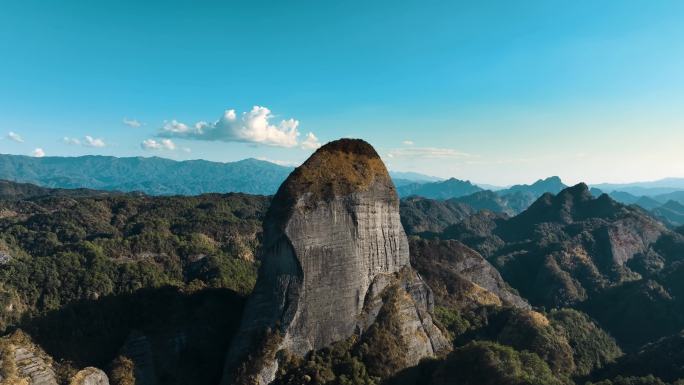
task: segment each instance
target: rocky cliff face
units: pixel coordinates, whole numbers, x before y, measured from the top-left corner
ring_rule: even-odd
[[[276,352],[286,352],[301,356],[310,351],[364,332],[374,321],[383,304],[383,291],[392,286],[407,294],[407,302],[402,302],[401,311],[405,319],[406,334],[415,336],[406,343],[419,357],[434,354],[448,344],[432,322],[429,315],[433,294],[418,276],[408,280],[402,270],[410,267],[408,242],[400,221],[398,197],[385,166],[373,148],[362,140],[342,139],[323,146],[287,178],[274,198],[264,223],[263,255],[257,284],[248,303],[238,340],[234,342],[229,356],[223,383],[231,383],[233,370],[250,352],[252,356],[243,367],[242,375],[262,383],[268,383],[274,378],[277,367]],[[421,334],[427,338],[417,338]]]
[[[490,305],[505,305],[529,310],[530,305],[513,290],[503,279],[495,268],[478,253],[459,242],[454,240],[428,240],[416,238],[410,241],[412,265],[428,283],[435,293],[438,305],[445,305],[460,308],[469,308]]]
[[[41,347],[34,343],[30,337],[20,330],[18,330],[0,339],[0,384],[35,385],[54,385],[67,382],[71,385],[109,385],[108,376],[102,371],[93,367],[84,368],[69,378],[58,378],[57,374],[60,364],[55,362]]]

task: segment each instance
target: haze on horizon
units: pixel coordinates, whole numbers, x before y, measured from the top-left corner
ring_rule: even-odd
[[[3,3],[0,21],[0,152],[36,156],[74,156],[91,154],[233,161],[251,157],[287,164],[301,163],[319,144],[342,137],[360,137],[373,144],[391,169],[503,185],[529,182],[556,174],[567,183],[631,182],[684,176],[684,25],[681,21],[684,3],[677,1],[492,2],[390,1],[327,3],[313,1],[221,3],[108,1],[102,2],[14,0]]]

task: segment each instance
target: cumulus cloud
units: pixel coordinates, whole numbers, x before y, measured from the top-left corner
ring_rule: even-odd
[[[322,145],[321,144],[318,139],[313,133],[309,132],[304,139],[301,144],[301,148],[309,150],[313,150],[318,148]]]
[[[168,139],[162,139],[158,141],[153,139],[148,139],[141,142],[141,147],[146,150],[170,150],[172,151],[176,149],[176,145],[172,140]],[[190,149],[184,148],[183,151],[189,152]]]
[[[7,139],[20,143],[24,143],[24,139],[18,134],[12,131],[11,131],[6,135]]]
[[[414,145],[414,142],[410,140],[406,140],[402,142],[402,144],[411,146]]]
[[[144,124],[142,123],[136,119],[133,119],[123,118],[122,123],[130,127],[137,128],[142,126]]]
[[[61,140],[65,143],[71,145],[80,145],[81,143],[81,141],[77,138],[65,137]]]
[[[106,146],[106,143],[100,138],[94,138],[91,136],[86,135],[84,139],[83,145],[89,147],[96,147],[100,148]]]
[[[472,158],[471,154],[466,153],[453,149],[447,148],[425,147],[412,147],[408,148],[400,148],[391,150],[386,154],[390,158],[413,158],[436,159],[459,159]]]
[[[41,148],[37,148],[32,152],[32,156],[40,158],[45,156],[45,151]]]
[[[176,120],[166,121],[159,134],[160,137],[173,138],[180,138],[198,140],[235,142],[242,142],[283,147],[295,147],[299,145],[298,137],[300,133],[298,129],[299,121],[294,119],[281,120],[277,125],[272,122],[274,116],[268,108],[260,106],[254,106],[251,110],[238,115],[234,109],[226,110],[221,118],[212,123],[204,121],[200,121],[192,125],[185,124]],[[318,142],[315,136],[310,132],[302,144],[306,148],[315,148]]]
[[[106,147],[106,144],[104,140],[100,138],[95,138],[91,136],[86,135],[82,140],[78,138],[68,137],[63,137],[62,142],[66,144],[73,145],[80,145],[88,147],[92,147],[99,148]]]

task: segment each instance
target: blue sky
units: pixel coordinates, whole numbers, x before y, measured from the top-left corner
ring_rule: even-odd
[[[302,1],[3,1],[0,27],[0,152],[17,154],[150,156],[227,161],[253,157],[294,164],[305,159],[317,144],[345,136],[363,137],[377,148],[390,168],[503,185],[559,174],[567,183],[648,180],[684,174],[684,2],[678,1]]]

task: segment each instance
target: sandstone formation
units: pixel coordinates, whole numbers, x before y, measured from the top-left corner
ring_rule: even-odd
[[[74,375],[71,380],[69,384],[72,385],[109,385],[109,380],[106,374],[102,370],[92,367],[88,367],[81,370]]]
[[[530,305],[513,290],[503,279],[497,270],[484,258],[480,254],[455,240],[426,240],[417,238],[411,240],[411,263],[429,284],[441,304],[463,308],[487,305],[506,305],[520,308],[529,309]]]
[[[137,385],[157,385],[155,367],[152,346],[147,336],[138,331],[133,331],[128,337],[121,350],[121,355],[131,360],[134,365],[134,372]]]
[[[12,334],[3,338],[0,342],[0,361],[2,362],[0,376],[0,381],[4,384],[58,385],[58,381],[53,366],[52,358],[47,355],[42,349],[32,342],[29,336],[19,330]]]
[[[236,369],[242,361],[242,375],[257,383],[268,383],[274,378],[278,365],[277,354],[281,351],[300,356],[356,334],[362,334],[372,325],[387,299],[393,295],[385,290],[390,288],[403,299],[397,307],[403,323],[401,337],[405,343],[409,364],[444,349],[449,344],[431,320],[432,291],[410,268],[408,242],[399,218],[399,199],[385,166],[373,148],[362,140],[341,139],[323,146],[288,177],[276,194],[264,222],[263,254],[257,283],[248,303],[239,335],[229,351],[223,384],[231,383]]]
[[[0,384],[5,385],[56,385],[67,382],[71,385],[109,385],[109,380],[107,376],[102,370],[92,367],[83,368],[70,378],[58,378],[57,374],[59,366],[42,348],[32,341],[31,337],[19,329],[13,333],[0,339]]]

